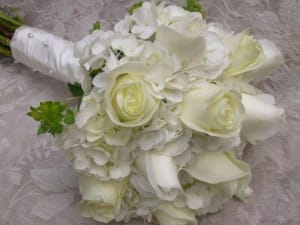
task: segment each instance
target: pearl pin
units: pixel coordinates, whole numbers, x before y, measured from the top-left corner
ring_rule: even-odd
[[[31,33],[28,33],[28,38],[33,38],[35,36]]]
[[[48,47],[48,41],[43,41],[42,43],[44,47]]]

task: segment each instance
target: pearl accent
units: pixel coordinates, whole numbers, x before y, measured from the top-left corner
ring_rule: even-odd
[[[33,38],[34,37],[33,33],[28,33],[28,38]]]
[[[48,47],[48,41],[44,41],[42,42],[44,47]]]

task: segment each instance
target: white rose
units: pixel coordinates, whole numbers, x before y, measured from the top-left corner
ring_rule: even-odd
[[[195,215],[195,211],[190,209],[187,207],[178,207],[173,204],[170,202],[163,202],[158,208],[158,210],[153,213],[154,216],[158,221],[160,225],[187,225],[196,224],[197,222]]]
[[[81,174],[79,180],[79,188],[82,195],[83,200],[80,204],[79,208],[82,216],[87,217],[91,217],[98,221],[102,222],[107,223],[114,219],[120,211],[121,204],[121,200],[125,190],[127,183],[126,179],[115,181],[117,180],[103,182],[94,177],[90,176],[86,176]]]
[[[239,134],[244,114],[244,109],[241,103],[241,96],[236,92],[227,89],[221,86],[213,84],[205,84],[200,87],[192,89],[185,94],[183,103],[182,104],[182,111],[180,117],[183,123],[189,128],[195,131],[208,134],[212,136],[229,137],[238,136]]]
[[[279,67],[284,61],[284,60],[279,49],[276,45],[276,44],[271,41],[263,39],[264,40],[258,40],[258,42],[261,46],[263,50],[264,54],[264,60],[260,63],[252,68],[253,69],[247,72],[243,75],[247,80],[253,80],[257,81],[265,79],[279,68]]]
[[[226,77],[236,76],[248,71],[258,64],[262,62],[264,58],[263,53],[263,49],[255,39],[251,36],[249,34],[248,30],[247,30],[237,35],[227,38],[227,42],[230,52],[230,64],[226,70],[223,72]]]
[[[248,80],[263,80],[269,75],[273,73],[282,64],[283,60],[281,53],[277,46],[272,42],[268,40],[256,40],[251,36],[249,34],[248,30],[247,30],[237,35],[227,38],[227,42],[230,52],[230,58],[231,62],[228,68],[224,72],[224,77],[229,77],[241,75]]]
[[[150,120],[157,109],[160,102],[149,93],[149,88],[147,84],[144,79],[144,75],[148,72],[148,68],[142,64],[138,63],[128,63],[110,72],[110,76],[106,86],[105,95],[105,102],[107,107],[107,111],[108,115],[113,122],[118,125],[125,127],[135,127],[143,125]]]

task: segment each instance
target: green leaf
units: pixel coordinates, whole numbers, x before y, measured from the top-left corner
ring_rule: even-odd
[[[56,123],[53,125],[53,129],[50,133],[54,136],[56,135],[54,134],[59,134],[63,132],[63,125],[60,123]]]
[[[68,83],[68,87],[70,92],[71,92],[72,96],[78,98],[78,104],[77,108],[79,109],[82,99],[82,98],[84,94],[84,92],[81,86],[78,82],[73,83],[75,84]]]
[[[143,2],[144,1],[140,1],[136,3],[135,3],[130,7],[128,11],[130,15],[132,15],[136,9],[142,6]]]
[[[46,127],[41,124],[38,129],[37,133],[38,135],[42,134],[47,133],[48,130],[47,127]]]
[[[75,84],[68,83],[68,86],[69,90],[71,93],[73,97],[82,97],[84,94],[84,92],[81,86],[78,82],[73,83]]]
[[[41,102],[39,106],[38,107],[34,107],[30,106],[30,111],[26,114],[29,116],[40,123],[40,125],[37,132],[38,135],[46,133],[49,133],[53,135],[61,133],[63,130],[64,126],[63,122],[67,125],[74,123],[74,114],[72,110],[68,109],[64,116],[64,113],[67,107],[67,105],[56,101],[48,101],[46,102]]]
[[[72,110],[68,109],[65,115],[64,119],[64,123],[68,125],[71,125],[75,122],[74,113]]]
[[[89,72],[90,77],[94,78],[94,77],[100,73],[104,72],[103,71],[103,68],[102,70],[103,67],[99,67],[101,68],[93,69],[92,71],[92,68]]]
[[[100,30],[101,29],[101,25],[99,21],[96,21],[93,25],[92,30],[91,28],[90,33],[94,32],[96,30]]]
[[[101,57],[101,58],[98,59],[98,67],[92,68],[91,67],[89,71],[88,72],[90,77],[93,78],[100,73],[104,72],[104,70],[103,70],[106,64],[106,60],[105,59]]]
[[[186,6],[182,7],[186,10],[192,12],[198,12],[202,14],[203,18],[205,17],[206,13],[206,12],[203,7],[202,7],[198,1],[199,0],[186,0]]]

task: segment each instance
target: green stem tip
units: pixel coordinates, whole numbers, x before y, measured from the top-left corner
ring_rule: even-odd
[[[9,58],[12,58],[12,54],[10,49],[9,48],[2,45],[0,45],[0,55],[2,55]]]
[[[4,45],[5,46],[10,47],[10,43],[12,41],[8,38],[4,36],[3,37],[0,33],[0,44]]]
[[[10,44],[12,36],[16,29],[23,25],[23,23],[17,19],[9,16],[4,13],[1,10],[0,12],[0,55],[2,55],[6,57],[12,58],[12,52],[11,54]]]
[[[7,15],[0,11],[0,18],[1,20],[6,22],[8,24],[13,28],[17,28],[23,25],[20,21],[18,21],[11,17]]]

